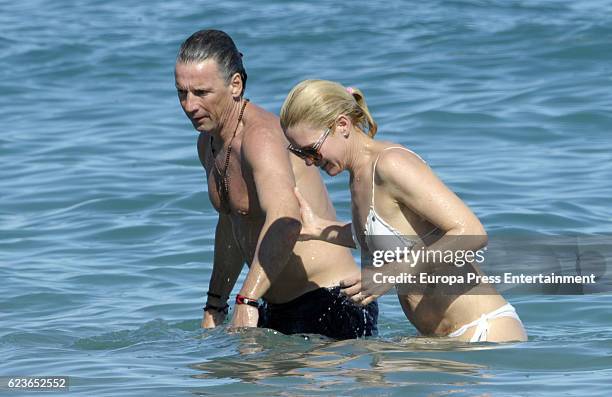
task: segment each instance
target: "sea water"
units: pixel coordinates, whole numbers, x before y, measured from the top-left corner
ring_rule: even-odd
[[[612,194],[612,3],[603,0],[563,1],[496,0],[307,2],[263,1],[27,1],[0,2],[0,316],[0,375],[69,375],[72,395],[102,396],[183,395],[508,395],[609,395],[612,375],[612,320],[609,295],[546,296],[528,295],[510,297],[529,333],[529,342],[498,345],[471,345],[418,337],[392,295],[380,299],[379,337],[338,342],[315,336],[287,336],[259,328],[231,334],[221,328],[203,331],[199,326],[212,264],[215,213],[208,201],[204,176],[196,154],[196,133],[180,109],[174,88],[173,65],[179,44],[202,27],[226,30],[237,42],[249,75],[246,96],[276,114],[291,87],[305,78],[327,78],[362,89],[379,126],[378,139],[399,142],[420,154],[444,182],[469,205],[492,235],[505,232],[563,236],[612,232],[610,201]],[[350,197],[345,176],[325,179],[340,219],[350,219]]]

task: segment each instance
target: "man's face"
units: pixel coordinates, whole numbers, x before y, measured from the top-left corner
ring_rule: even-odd
[[[227,83],[220,72],[216,61],[211,59],[198,63],[186,63],[178,62],[175,67],[175,82],[180,103],[185,113],[192,123],[195,129],[201,132],[210,132],[218,128],[231,108],[232,96],[231,85]]]

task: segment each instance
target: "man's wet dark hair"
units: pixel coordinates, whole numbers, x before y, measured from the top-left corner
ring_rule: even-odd
[[[242,55],[238,50],[234,42],[229,35],[222,31],[209,29],[196,32],[183,42],[179,50],[177,57],[177,62],[186,63],[198,63],[210,59],[214,59],[228,84],[235,73],[239,73],[242,79],[243,88],[241,94],[242,96],[246,87],[247,75],[242,62]]]

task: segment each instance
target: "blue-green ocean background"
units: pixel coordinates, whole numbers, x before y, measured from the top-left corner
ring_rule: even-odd
[[[491,234],[502,232],[562,235],[612,232],[612,4],[608,1],[528,1],[506,0],[302,2],[266,1],[65,1],[22,0],[0,2],[0,375],[70,375],[72,395],[102,396],[183,395],[479,395],[510,396],[609,395],[612,383],[612,324],[610,295],[558,296],[519,296],[511,298],[531,335],[528,343],[473,347],[417,337],[393,296],[382,297],[378,338],[344,342],[279,335],[259,329],[232,335],[222,329],[200,331],[201,310],[211,268],[215,214],[208,200],[195,146],[196,134],[178,106],[172,68],[179,43],[200,28],[220,28],[231,34],[242,52],[249,75],[247,97],[276,114],[290,88],[304,78],[325,78],[361,88],[380,127],[379,138],[399,142],[422,154],[439,176],[471,206]],[[347,176],[325,179],[341,218],[349,218]]]

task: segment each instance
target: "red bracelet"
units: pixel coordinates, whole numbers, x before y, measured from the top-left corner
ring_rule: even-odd
[[[235,303],[238,304],[244,304],[257,308],[259,308],[259,304],[257,300],[255,299],[248,298],[242,295],[238,294],[236,297]]]

